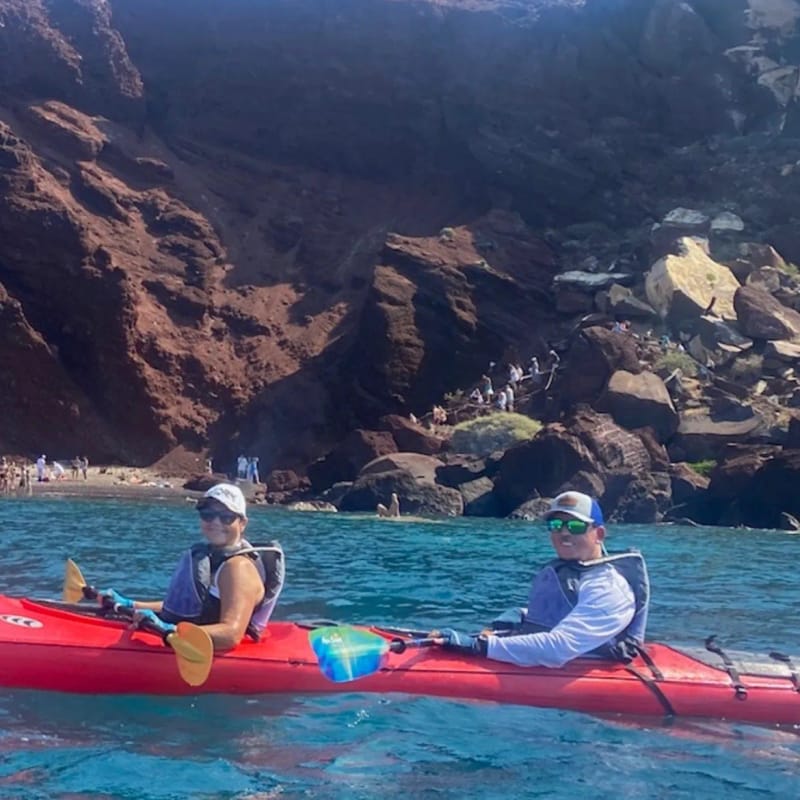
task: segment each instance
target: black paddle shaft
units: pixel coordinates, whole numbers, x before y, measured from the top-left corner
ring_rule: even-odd
[[[428,637],[426,638],[406,640],[397,638],[389,641],[389,651],[400,654],[409,648],[421,648],[439,645],[443,644],[443,639],[439,637]]]

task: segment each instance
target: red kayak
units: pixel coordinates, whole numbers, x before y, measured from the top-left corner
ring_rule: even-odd
[[[129,628],[126,622],[99,618],[96,607],[83,614],[75,605],[0,596],[0,685],[5,687],[101,694],[290,693],[353,692],[395,692],[568,709],[586,712],[661,716],[707,717],[754,723],[800,725],[800,692],[795,661],[779,654],[764,657],[745,654],[681,650],[661,644],[648,645],[648,659],[639,658],[629,666],[591,658],[579,659],[562,668],[521,668],[482,658],[458,656],[437,647],[417,648],[413,639],[375,628],[351,629],[398,652],[386,652],[372,673],[348,683],[333,682],[324,675],[309,639],[310,626],[285,622],[272,622],[260,643],[245,641],[233,651],[215,655],[207,678],[201,686],[190,686],[180,677],[175,654],[156,634]]]

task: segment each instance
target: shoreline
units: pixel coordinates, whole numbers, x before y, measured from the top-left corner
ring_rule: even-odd
[[[60,479],[40,482],[33,480],[29,491],[21,487],[0,496],[10,499],[18,499],[44,497],[80,497],[88,499],[185,499],[198,497],[202,493],[182,488],[189,476],[167,475],[142,468],[110,466],[89,467],[87,479],[64,477]]]

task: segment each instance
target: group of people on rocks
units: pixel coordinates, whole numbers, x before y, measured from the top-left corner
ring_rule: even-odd
[[[492,405],[499,410],[513,412],[515,408],[516,398],[521,384],[529,379],[534,387],[538,386],[542,381],[544,373],[540,370],[539,359],[532,355],[527,373],[519,363],[514,362],[508,363],[508,381],[499,391],[495,392],[491,376],[486,373],[482,375],[477,386],[473,389],[469,396],[470,400],[477,405]],[[550,373],[554,372],[560,364],[560,357],[554,349],[550,349],[548,356],[550,363]],[[489,368],[495,367],[493,361]]]
[[[254,483],[260,483],[259,468],[258,469],[259,456],[247,456],[240,454],[237,459],[237,465],[236,474],[238,479],[248,480]]]

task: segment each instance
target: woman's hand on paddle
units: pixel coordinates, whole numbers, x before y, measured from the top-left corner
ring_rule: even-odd
[[[167,636],[176,631],[176,625],[163,621],[152,609],[137,609],[134,613],[132,618],[134,626],[138,628],[143,627],[152,631],[160,634],[165,641]]]

